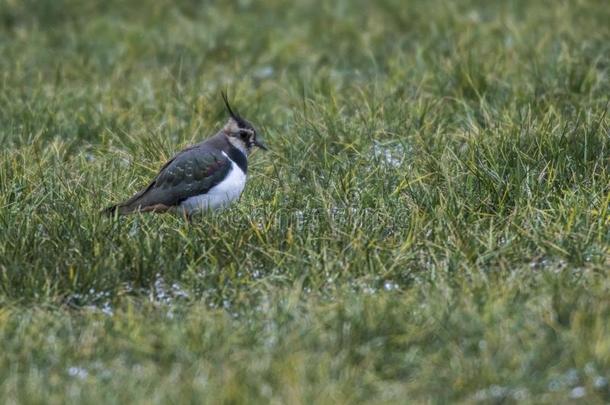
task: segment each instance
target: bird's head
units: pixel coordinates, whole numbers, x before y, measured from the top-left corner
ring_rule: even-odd
[[[229,119],[225,125],[223,130],[229,141],[237,148],[243,151],[244,153],[249,154],[254,146],[255,146],[267,151],[267,147],[263,144],[261,140],[257,138],[258,134],[255,128],[251,123],[234,112],[229,103],[226,95],[223,91],[222,95],[225,105],[230,115]]]

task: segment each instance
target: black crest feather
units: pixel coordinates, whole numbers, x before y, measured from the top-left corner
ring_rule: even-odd
[[[238,121],[240,120],[240,118],[238,114],[234,113],[234,112],[232,109],[228,100],[227,94],[223,91],[221,91],[221,95],[224,101],[226,107],[231,117]]]
[[[234,111],[230,104],[228,100],[227,94],[223,91],[221,91],[221,95],[224,101],[226,107],[230,115],[237,123],[240,128],[248,128],[252,129],[252,125],[247,121],[240,116],[239,113]]]

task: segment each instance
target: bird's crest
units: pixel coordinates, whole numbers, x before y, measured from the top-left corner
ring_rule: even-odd
[[[232,118],[239,122],[241,119],[241,117],[233,111],[228,100],[227,94],[223,91],[221,91],[221,95],[224,101],[226,107],[229,113]]]

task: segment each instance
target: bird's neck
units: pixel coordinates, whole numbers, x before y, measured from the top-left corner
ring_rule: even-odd
[[[242,170],[244,174],[247,174],[247,155],[245,151],[244,152],[245,148],[240,148],[233,143],[229,137],[229,147],[226,153],[229,158]]]
[[[237,149],[242,152],[246,157],[248,153],[248,150],[245,143],[240,139],[236,137],[230,136],[226,136],[227,139],[231,146]]]

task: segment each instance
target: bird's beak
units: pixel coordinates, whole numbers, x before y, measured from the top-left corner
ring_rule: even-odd
[[[268,149],[265,144],[261,141],[257,139],[255,139],[254,142],[255,145],[260,148],[266,151],[268,151]]]

